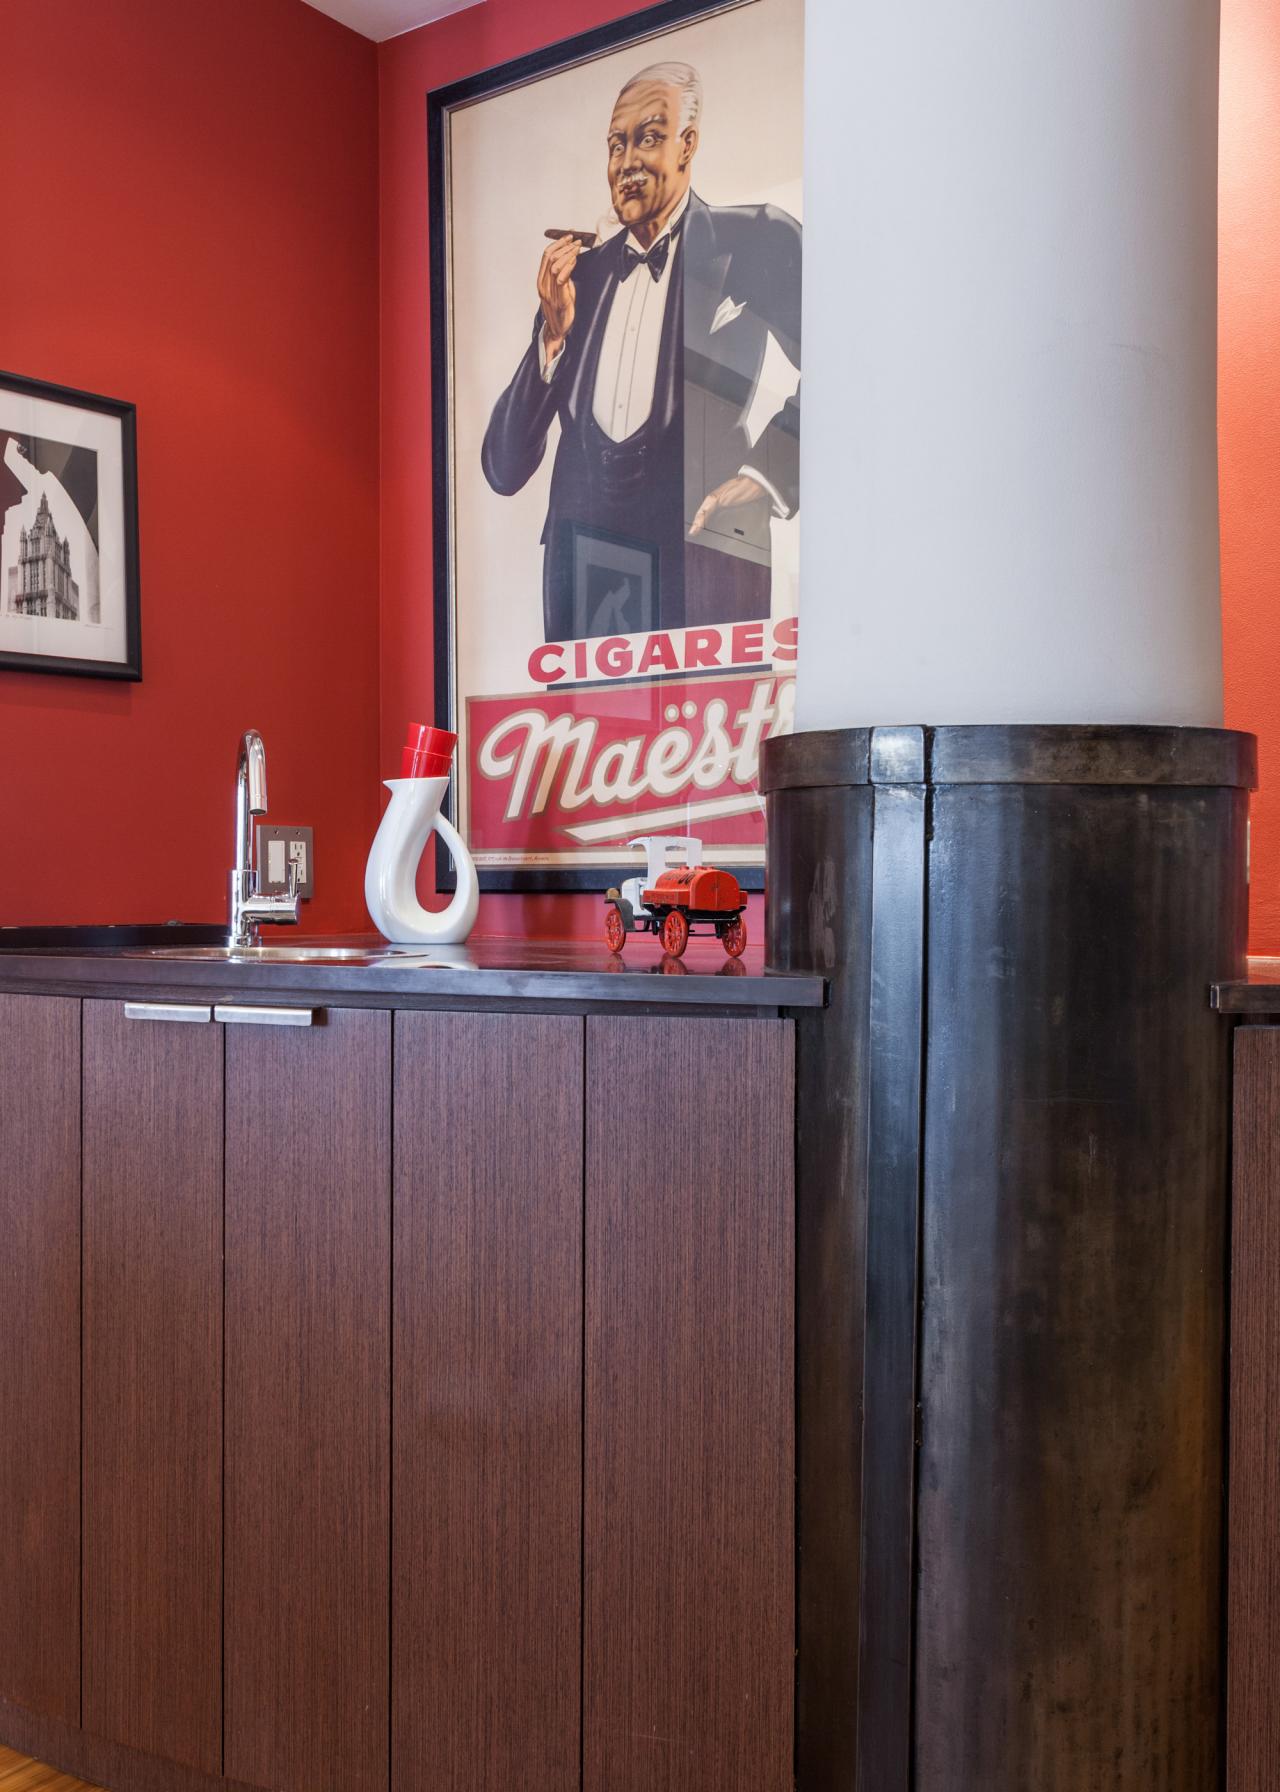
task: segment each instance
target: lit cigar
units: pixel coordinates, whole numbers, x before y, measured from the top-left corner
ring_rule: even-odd
[[[550,240],[559,240],[566,237],[572,237],[579,241],[585,249],[590,249],[597,243],[598,239],[597,233],[574,229],[549,229],[544,232],[545,237]]]

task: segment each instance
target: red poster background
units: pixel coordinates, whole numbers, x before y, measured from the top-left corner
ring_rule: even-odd
[[[763,804],[755,788],[760,742],[790,728],[794,675],[760,667],[691,681],[685,677],[468,699],[467,710],[469,757],[467,836],[478,863],[609,864],[633,835],[658,832],[693,833],[726,862],[762,864],[764,840]]]

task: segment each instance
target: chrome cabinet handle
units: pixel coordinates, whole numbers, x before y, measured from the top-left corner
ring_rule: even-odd
[[[124,1007],[125,1019],[132,1020],[189,1023],[210,1023],[214,1017],[211,1006],[157,1002],[125,1002]]]
[[[219,1004],[213,1008],[213,1019],[220,1023],[300,1027],[308,1027],[314,1024],[317,1011],[310,1008],[296,1008]]]

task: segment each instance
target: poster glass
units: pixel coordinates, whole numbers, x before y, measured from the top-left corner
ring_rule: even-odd
[[[757,771],[761,741],[791,726],[798,619],[803,0],[744,0],[727,6],[666,5],[430,96],[438,717],[459,732],[456,813],[488,888],[602,888],[633,859],[628,840],[651,832],[697,836],[709,860],[759,875],[765,840]]]

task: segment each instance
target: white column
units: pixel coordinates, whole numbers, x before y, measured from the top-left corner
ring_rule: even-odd
[[[1220,724],[1222,697],[1218,569],[1215,368],[1218,5],[1204,0],[807,0],[801,599],[798,728],[900,723],[1069,722]]]

